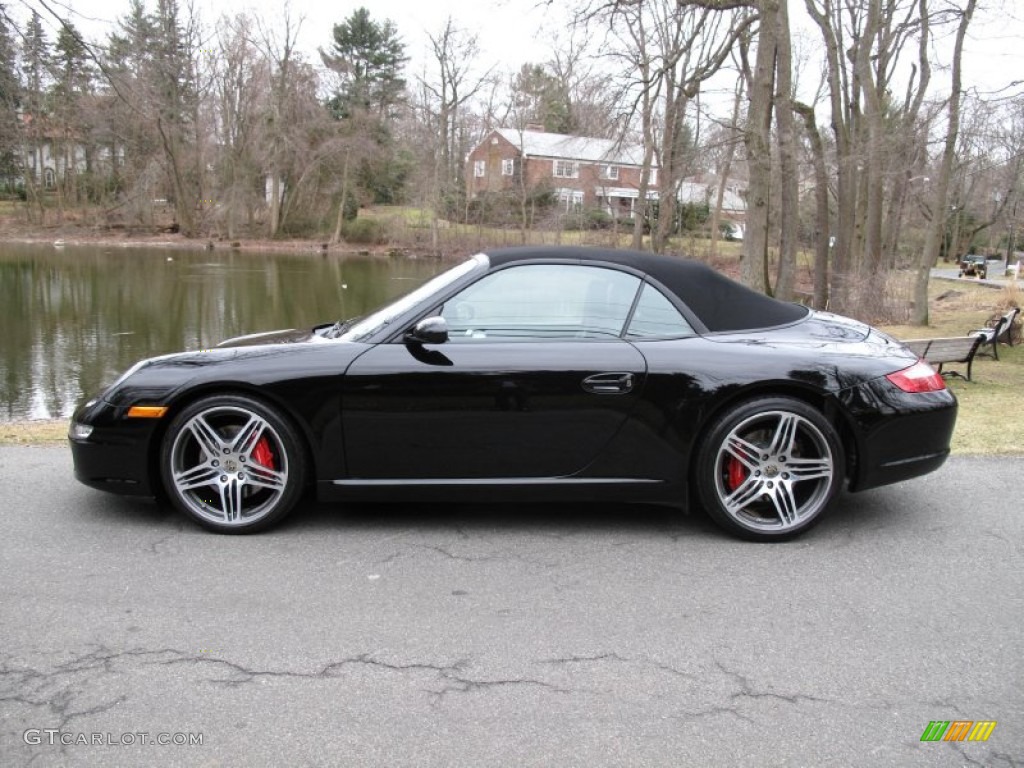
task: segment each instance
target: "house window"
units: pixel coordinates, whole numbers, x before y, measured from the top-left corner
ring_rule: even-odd
[[[512,158],[502,159],[502,176],[510,176],[514,175],[515,169],[515,160]]]
[[[579,174],[578,163],[566,160],[553,160],[553,176],[557,178],[578,178]]]
[[[657,185],[657,176],[658,168],[650,168],[648,174],[648,183],[651,185]]]
[[[479,178],[485,176],[486,170],[486,160],[475,160],[474,163],[474,176]]]
[[[612,165],[602,165],[601,167],[600,174],[601,178],[605,180],[619,180],[619,167]]]
[[[584,191],[566,188],[557,188],[555,192],[557,200],[563,205],[566,212],[578,211],[582,208],[584,197]]]

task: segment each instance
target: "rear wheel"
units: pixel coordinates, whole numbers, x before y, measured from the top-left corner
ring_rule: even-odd
[[[273,408],[255,399],[236,395],[221,395],[202,399],[185,408],[170,424],[162,445],[160,467],[165,489],[173,505],[205,528],[224,533],[246,533],[264,529],[280,521],[293,507],[301,495],[305,476],[304,458],[298,436],[287,420]]]
[[[842,446],[835,429],[819,411],[802,401],[784,397],[772,397],[748,401],[727,412],[712,425],[698,454],[696,485],[701,502],[711,517],[723,528],[744,538],[762,541],[784,540],[802,533],[818,521],[840,488],[844,478]]]

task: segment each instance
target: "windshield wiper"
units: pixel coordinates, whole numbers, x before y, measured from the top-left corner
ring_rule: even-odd
[[[357,322],[360,318],[357,317],[346,320],[339,320],[324,332],[324,338],[337,338],[340,336]]]

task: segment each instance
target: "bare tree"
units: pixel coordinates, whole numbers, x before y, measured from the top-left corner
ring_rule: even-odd
[[[743,281],[752,288],[764,292],[769,291],[768,266],[768,249],[770,229],[771,163],[771,127],[776,68],[776,54],[780,0],[762,0],[760,4],[760,22],[758,28],[756,60],[752,69],[744,56],[744,67],[748,81],[747,89],[749,98],[744,141],[748,162],[747,228],[744,237],[742,271]]]
[[[717,150],[710,153],[716,160],[714,169],[717,179],[715,203],[711,208],[710,231],[711,242],[709,256],[713,259],[717,256],[721,230],[721,214],[727,192],[738,145],[743,140],[740,125],[740,111],[745,91],[745,79],[737,77],[734,90],[733,105],[730,119],[718,131],[714,146]]]
[[[38,209],[38,223],[43,223],[45,212],[39,187],[45,182],[43,143],[46,119],[45,94],[50,78],[51,49],[37,11],[33,11],[22,41],[22,65],[23,77],[21,90],[25,136],[29,150],[30,161],[23,166],[24,182],[29,204],[29,216],[32,217],[34,209]]]
[[[944,233],[946,219],[944,215],[947,205],[951,173],[959,135],[962,80],[962,57],[964,41],[977,4],[977,0],[967,0],[967,6],[961,11],[957,11],[959,18],[954,47],[951,75],[951,92],[947,104],[947,124],[946,135],[935,186],[934,213],[928,231],[915,278],[912,323],[919,325],[927,325],[929,320],[928,291],[931,270],[936,263],[939,255],[939,245]]]
[[[623,78],[623,90],[629,100],[631,114],[639,116],[645,149],[644,178],[649,178],[654,158],[658,158],[658,218],[652,230],[652,249],[662,251],[675,230],[679,188],[692,162],[691,134],[688,117],[692,103],[704,83],[721,68],[734,44],[756,18],[745,3],[727,3],[696,0],[614,0],[610,2],[594,2],[578,15],[577,23],[604,24],[621,46],[612,56],[628,61],[629,66]],[[640,219],[645,205],[649,181],[641,183],[638,213],[634,231],[634,245],[639,246],[643,223]]]
[[[435,198],[432,202],[434,211],[434,245],[436,249],[436,219],[443,209],[452,209],[464,193],[463,158],[466,153],[467,134],[462,121],[461,111],[467,102],[477,94],[491,78],[493,67],[481,72],[476,68],[480,51],[477,37],[461,30],[449,16],[439,32],[428,35],[433,71],[420,79],[424,95],[424,116],[434,135],[434,184]]]
[[[218,23],[216,52],[213,63],[215,125],[217,138],[217,192],[210,197],[216,201],[216,209],[226,228],[226,236],[231,240],[237,236],[240,224],[252,225],[256,209],[263,198],[262,150],[267,140],[264,130],[270,111],[270,64],[255,45],[256,21],[246,13],[224,18]]]
[[[933,11],[926,0],[805,0],[805,5],[825,44],[826,73],[835,153],[837,219],[834,234],[832,300],[841,310],[856,300],[851,292],[856,276],[867,276],[864,296],[880,297],[885,265],[886,219],[894,217],[892,186],[908,176],[906,138],[914,135],[930,81],[931,69],[929,57]],[[902,98],[896,95],[897,77],[908,71]]]
[[[297,116],[299,97],[298,88],[300,63],[295,50],[303,19],[293,17],[290,5],[286,3],[280,24],[272,27],[257,21],[260,32],[258,44],[264,56],[270,63],[270,100],[265,131],[264,158],[269,214],[267,221],[267,232],[270,237],[276,236],[280,230],[288,180],[291,176],[291,161],[301,150],[296,144],[296,138],[290,129],[293,118]]]
[[[606,26],[609,43],[605,47],[607,57],[618,63],[620,72],[619,97],[624,104],[624,112],[627,123],[637,119],[644,152],[642,160],[640,180],[633,212],[632,248],[642,248],[645,227],[650,220],[651,201],[658,155],[656,129],[657,107],[664,83],[656,60],[657,50],[651,42],[650,21],[643,2],[631,3],[614,0],[605,4],[599,3],[578,13],[574,25],[586,29],[588,25],[598,24]]]

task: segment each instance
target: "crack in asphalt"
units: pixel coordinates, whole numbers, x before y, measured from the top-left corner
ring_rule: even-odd
[[[370,654],[361,654],[325,664],[318,670],[311,672],[304,672],[288,670],[277,670],[255,669],[222,658],[202,655],[198,656],[181,653],[181,658],[166,660],[158,663],[165,666],[184,664],[207,664],[220,665],[237,673],[241,679],[211,679],[210,682],[235,687],[249,683],[260,678],[328,679],[338,677],[338,672],[348,666],[362,665],[395,671],[428,671],[443,676],[451,675],[465,666],[469,660],[461,660],[453,664],[443,665],[416,662],[405,664],[400,664],[385,662],[375,658]]]
[[[110,658],[105,656],[97,658],[94,654],[87,654],[85,658],[58,665],[50,672],[43,672],[32,668],[11,666],[6,658],[0,665],[0,703],[7,704],[11,703],[44,710],[56,720],[55,729],[64,733],[74,720],[107,712],[127,701],[128,697],[123,694],[79,709],[74,708],[80,698],[87,694],[72,684],[68,677],[83,672],[98,672],[105,675],[109,670]],[[68,745],[61,743],[60,754],[67,754]]]
[[[685,717],[677,716],[673,716],[673,719],[679,720],[685,722],[721,715],[730,715],[751,724],[756,724],[755,720],[739,712],[736,707],[720,706],[714,706],[694,711],[684,710]]]
[[[214,672],[211,676],[203,675],[204,681],[213,685],[237,688],[263,680],[327,680],[340,678],[346,669],[360,667],[401,674],[420,673],[428,676],[417,688],[428,696],[431,708],[441,707],[447,697],[524,687],[555,694],[599,693],[593,689],[562,684],[531,676],[473,677],[467,672],[473,660],[464,658],[448,662],[407,661],[401,662],[384,660],[371,653],[361,653],[322,664],[307,671],[291,669],[265,669],[202,653],[192,653],[175,648],[114,650],[102,646],[59,662],[48,671],[13,663],[10,655],[0,661],[0,703],[20,705],[43,710],[57,721],[54,727],[64,733],[75,720],[102,714],[129,702],[127,693],[90,702],[90,686],[103,676],[122,674],[125,670],[122,662],[135,661],[144,666],[172,667],[185,665]],[[760,688],[749,676],[717,660],[705,672],[724,676],[734,690],[712,696],[718,700],[704,707],[679,709],[668,718],[684,722],[727,715],[751,724],[757,721],[743,711],[746,700],[775,700],[796,706],[808,702],[852,706],[848,703],[801,692],[781,692]],[[645,668],[690,681],[706,678],[647,657],[629,657],[613,651],[590,654],[575,654],[534,660],[533,665],[557,666],[619,664]],[[1020,764],[1011,754],[994,751],[986,754],[984,763],[974,758],[960,743],[951,744],[966,765],[1003,765],[1015,768]],[[946,702],[917,702],[938,705]],[[61,745],[62,754],[69,747]]]
[[[577,655],[544,659],[537,663],[548,664],[567,664],[612,661],[627,664],[641,664],[680,677],[691,680],[697,679],[697,675],[683,671],[669,665],[646,657],[628,658],[614,652],[607,652],[602,654],[590,656],[581,656]]]
[[[518,686],[535,686],[553,692],[565,694],[577,692],[579,690],[565,688],[540,680],[529,678],[515,678],[484,680],[478,680],[452,675],[442,675],[445,684],[440,690],[424,689],[433,697],[432,706],[437,707],[447,695],[477,692],[491,689]]]
[[[985,752],[984,757],[984,761],[976,759],[969,754],[967,750],[967,743],[952,741],[948,743],[964,762],[971,765],[984,766],[987,768],[997,765],[997,761],[1011,768],[1016,768],[1021,765],[1017,758],[1010,754],[998,751]]]
[[[836,703],[834,700],[800,693],[792,694],[784,694],[773,691],[756,690],[748,677],[738,672],[728,669],[716,658],[714,662],[721,673],[727,676],[738,686],[740,690],[730,695],[730,699],[748,698],[753,699],[777,699],[794,705],[804,702],[829,703]]]
[[[434,664],[415,662],[403,664],[383,661],[370,654],[361,654],[326,664],[314,672],[298,672],[286,670],[266,670],[252,669],[237,663],[215,657],[198,657],[192,656],[159,662],[164,665],[196,663],[201,664],[220,664],[240,674],[242,679],[211,679],[210,682],[234,687],[243,685],[265,677],[280,678],[320,679],[337,678],[338,672],[346,667],[361,665],[397,672],[422,671],[435,674],[443,684],[440,689],[428,688],[422,689],[434,698],[435,704],[449,694],[473,692],[495,688],[521,685],[534,686],[561,693],[573,692],[542,680],[527,678],[478,679],[465,676],[462,672],[469,663],[467,658],[451,664]]]
[[[163,548],[170,542],[180,540],[182,535],[183,527],[179,527],[173,532],[165,535],[149,542],[144,549],[148,553],[159,556],[165,554],[178,554],[180,551],[180,547],[176,547],[170,552],[165,552]]]
[[[58,719],[58,730],[64,730],[73,719],[103,713],[127,701],[126,694],[82,709],[71,708],[95,677],[119,672],[115,663],[124,659],[138,659],[145,665],[169,667],[183,665],[224,670],[228,676],[207,678],[208,683],[235,688],[268,678],[313,680],[337,679],[345,668],[360,666],[400,673],[422,672],[434,675],[440,686],[428,686],[422,689],[436,705],[448,695],[484,691],[517,686],[529,686],[560,693],[570,693],[574,691],[543,680],[526,677],[483,679],[468,676],[465,671],[471,660],[461,659],[448,664],[412,661],[407,663],[383,661],[368,652],[329,662],[311,671],[255,668],[220,657],[186,652],[176,648],[111,650],[102,646],[95,650],[56,665],[50,673],[5,662],[0,665],[0,701],[45,708]]]

